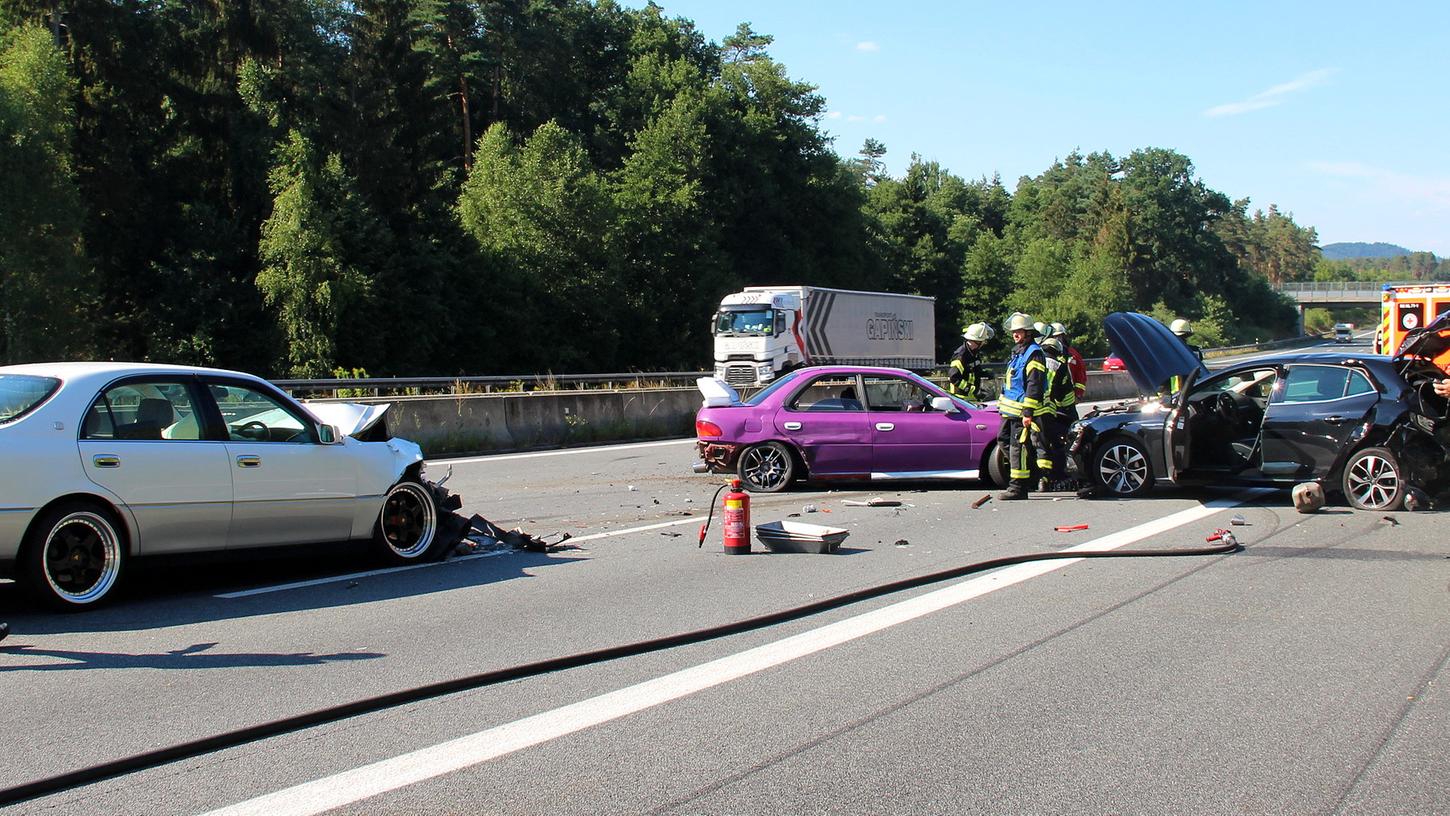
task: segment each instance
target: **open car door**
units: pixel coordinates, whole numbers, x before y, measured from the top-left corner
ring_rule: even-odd
[[[1191,466],[1191,427],[1188,414],[1189,408],[1187,397],[1199,378],[1200,369],[1194,368],[1186,372],[1183,387],[1172,398],[1172,406],[1165,420],[1163,438],[1165,463],[1167,467],[1167,474],[1170,481],[1177,482],[1182,474]]]

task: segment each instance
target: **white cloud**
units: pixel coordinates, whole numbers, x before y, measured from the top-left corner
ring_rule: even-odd
[[[1275,85],[1259,93],[1240,101],[1215,106],[1204,111],[1206,117],[1217,117],[1235,115],[1280,105],[1286,96],[1314,87],[1323,83],[1334,73],[1334,69],[1319,69],[1307,73],[1287,82]]]
[[[871,122],[879,124],[887,122],[887,117],[883,114],[879,114],[875,116],[873,116]]]
[[[1424,175],[1411,175],[1354,161],[1312,161],[1308,166],[1312,171],[1321,175],[1364,182],[1367,192],[1405,203],[1438,210],[1450,209],[1450,178]]]
[[[825,114],[825,118],[831,120],[838,120],[842,118],[843,114],[839,111],[830,111]]]
[[[864,122],[866,119],[866,117],[859,115],[852,114],[847,116],[846,119],[849,122]]]
[[[881,50],[879,44],[873,41],[860,41],[855,46],[856,50],[864,52],[877,52]]]

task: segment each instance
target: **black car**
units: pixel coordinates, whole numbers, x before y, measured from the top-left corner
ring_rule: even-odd
[[[1360,509],[1392,510],[1400,507],[1411,488],[1435,494],[1447,485],[1450,436],[1446,400],[1433,393],[1433,382],[1445,376],[1434,360],[1450,349],[1450,312],[1408,338],[1395,356],[1323,352],[1288,353],[1247,361],[1211,373],[1164,325],[1137,313],[1114,313],[1105,320],[1109,340],[1144,393],[1154,393],[1172,378],[1182,378],[1183,388],[1169,396],[1148,399],[1088,415],[1073,426],[1069,440],[1076,467],[1102,494],[1126,497],[1146,493],[1158,479],[1183,484],[1290,486],[1314,480]]]

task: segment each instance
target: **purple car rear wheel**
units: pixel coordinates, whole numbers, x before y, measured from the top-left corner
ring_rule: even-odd
[[[794,459],[792,453],[784,444],[772,441],[751,446],[741,453],[737,465],[737,472],[744,486],[752,492],[778,492],[786,488],[794,478]]]

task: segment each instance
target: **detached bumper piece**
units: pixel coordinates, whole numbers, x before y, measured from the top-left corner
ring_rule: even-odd
[[[701,460],[695,464],[695,473],[708,472],[724,473],[733,471],[740,449],[739,445],[731,443],[718,443],[697,441],[697,452]]]

